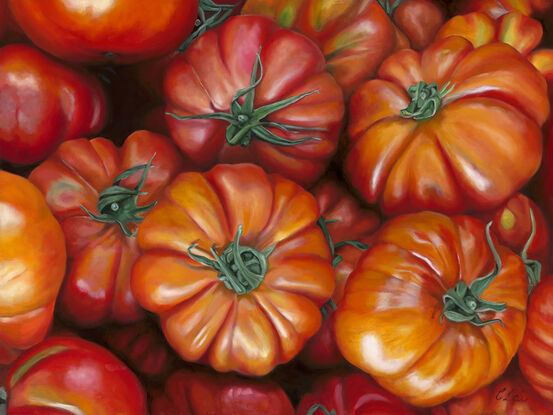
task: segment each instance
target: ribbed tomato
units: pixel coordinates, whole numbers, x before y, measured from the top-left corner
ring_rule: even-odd
[[[330,249],[318,224],[319,209],[313,196],[293,182],[275,174],[269,175],[257,166],[249,164],[217,165],[207,173],[184,173],[177,177],[165,191],[165,196],[147,216],[138,231],[138,241],[144,252],[133,266],[131,283],[133,293],[140,304],[148,310],[159,314],[166,338],[184,360],[206,362],[220,372],[235,371],[250,375],[265,375],[277,365],[290,361],[302,348],[305,343],[320,327],[322,318],[319,308],[328,301],[335,287]]]
[[[338,346],[348,361],[373,376],[381,386],[411,404],[425,406],[441,404],[451,398],[466,395],[492,382],[504,372],[520,345],[525,328],[528,284],[524,264],[518,256],[508,249],[492,241],[482,222],[467,216],[450,217],[434,212],[423,212],[396,217],[383,225],[373,239],[373,243],[347,281],[344,296],[336,312],[335,333]]]
[[[184,167],[183,160],[174,144],[166,137],[145,131],[132,133],[120,149],[105,138],[71,140],[62,144],[53,155],[32,171],[30,179],[43,193],[50,208],[61,225],[67,241],[69,268],[58,301],[58,312],[65,320],[81,327],[97,326],[112,321],[129,323],[143,318],[143,311],[136,302],[130,290],[130,270],[140,251],[133,233],[142,219],[140,215],[148,211],[162,193],[164,188]],[[148,160],[152,160],[152,168],[147,168]]]

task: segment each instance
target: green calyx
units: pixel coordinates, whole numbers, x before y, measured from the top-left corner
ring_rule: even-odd
[[[396,9],[403,1],[404,0],[395,0],[393,3],[389,0],[377,0],[379,5],[380,5],[389,17],[391,19],[392,19],[393,14]]]
[[[536,260],[528,259],[528,251],[531,244],[536,234],[536,224],[534,215],[532,209],[529,210],[532,228],[531,233],[520,255],[521,259],[523,260],[528,278],[528,294],[530,294],[538,283],[541,281],[541,263]]]
[[[447,82],[442,88],[438,89],[438,85],[434,82],[428,84],[422,81],[415,85],[411,85],[407,91],[411,98],[410,104],[404,109],[400,111],[400,115],[404,118],[411,118],[418,121],[430,119],[435,115],[441,106],[443,98],[453,89],[453,86],[450,87],[450,82]]]
[[[314,404],[309,410],[306,415],[313,415],[318,411],[322,412],[323,414],[324,415],[336,415],[336,413],[334,409],[333,409],[329,412],[324,405],[320,404]]]
[[[487,287],[490,285],[500,272],[502,265],[501,260],[492,240],[490,233],[491,221],[486,227],[486,238],[495,261],[495,268],[487,275],[474,280],[469,286],[463,281],[459,282],[443,296],[444,308],[439,320],[441,324],[444,317],[451,322],[469,322],[476,326],[483,326],[498,322],[504,326],[504,323],[499,319],[494,319],[483,321],[478,314],[490,311],[498,313],[506,310],[506,305],[503,303],[496,303],[483,300],[480,297]]]
[[[220,25],[226,21],[237,7],[239,3],[227,5],[220,5],[215,3],[211,0],[199,0],[198,7],[198,17],[195,23],[195,27],[193,31],[183,44],[179,48],[179,52],[184,52],[190,45],[193,41],[209,30],[214,28]]]
[[[310,137],[294,140],[281,137],[270,131],[267,127],[279,129],[286,132],[298,133],[304,131],[325,131],[324,128],[296,126],[282,123],[265,121],[266,117],[295,103],[307,96],[319,92],[316,90],[291,97],[254,109],[255,90],[262,80],[263,72],[260,56],[261,48],[257,55],[252,72],[250,86],[236,92],[232,99],[230,107],[230,113],[214,113],[180,117],[172,113],[167,114],[179,120],[204,119],[216,119],[225,121],[229,123],[226,132],[226,139],[229,145],[246,147],[254,138],[276,145],[291,146],[314,140],[320,141],[322,139],[315,137]],[[243,97],[245,97],[242,106],[238,101]]]
[[[214,260],[191,252],[199,244],[194,244],[188,248],[188,254],[192,259],[201,264],[212,268],[219,272],[218,278],[229,289],[240,295],[246,294],[254,290],[260,285],[264,278],[268,268],[268,258],[276,246],[272,247],[266,251],[260,251],[256,249],[245,246],[241,246],[239,242],[243,229],[242,225],[240,225],[234,239],[219,256],[213,245],[210,250]]]
[[[79,205],[89,216],[92,220],[105,223],[114,223],[118,224],[125,235],[131,237],[136,236],[137,231],[131,232],[128,228],[128,224],[133,223],[140,224],[144,218],[138,215],[144,214],[152,209],[158,202],[154,202],[146,206],[140,207],[137,204],[138,197],[148,193],[141,191],[146,179],[149,170],[152,166],[151,163],[155,156],[155,154],[147,164],[133,167],[123,172],[115,178],[113,185],[105,189],[100,193],[97,205],[97,210],[100,214],[95,214],[86,209],[83,205]],[[140,170],[144,171],[138,183],[133,190],[120,186],[121,181],[131,176]]]

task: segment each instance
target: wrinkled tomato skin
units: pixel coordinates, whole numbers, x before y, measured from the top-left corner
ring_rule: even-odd
[[[157,0],[114,0],[108,1],[86,0],[82,1],[68,0],[10,0],[9,5],[18,23],[33,42],[46,51],[66,61],[85,63],[132,63],[162,56],[177,48],[191,32],[196,20],[198,4],[197,0],[164,0],[162,8]]]
[[[99,82],[88,73],[67,66],[53,59],[34,47],[22,44],[14,44],[0,48],[0,159],[19,164],[30,164],[42,160],[53,152],[60,143],[67,140],[94,134],[100,131],[106,120],[106,98]]]

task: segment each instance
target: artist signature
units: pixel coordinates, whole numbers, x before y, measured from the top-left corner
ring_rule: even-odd
[[[505,388],[501,388],[496,394],[495,399],[499,401],[518,402],[525,402],[529,400],[523,389],[519,388],[513,388],[509,389]]]

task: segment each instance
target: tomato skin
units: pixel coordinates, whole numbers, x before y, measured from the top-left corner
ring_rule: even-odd
[[[0,276],[3,282],[0,292],[0,364],[7,364],[14,360],[19,351],[26,349],[40,342],[46,335],[52,321],[54,305],[65,272],[66,254],[65,242],[61,228],[49,210],[40,191],[26,179],[0,170]]]
[[[43,49],[52,54],[67,61],[86,63],[131,63],[162,56],[177,48],[191,32],[197,16],[198,4],[197,0],[165,0],[162,8],[156,0],[115,0],[107,2],[88,0],[77,2],[70,0],[9,0],[10,7],[18,23],[30,39]]]
[[[527,60],[508,45],[493,43],[476,49],[465,39],[455,35],[435,42],[422,53],[405,49],[389,57],[379,69],[379,79],[368,81],[357,90],[350,103],[349,135],[352,147],[345,161],[345,171],[348,179],[368,203],[378,203],[386,216],[427,209],[449,213],[490,210],[502,204],[531,178],[540,165],[542,152],[542,134],[540,128],[549,114],[546,81]],[[399,112],[409,106],[411,99],[405,90],[420,81],[436,82],[440,88],[449,82],[454,88],[443,99],[437,112],[432,118],[421,121],[403,118]],[[519,80],[516,85],[508,81],[512,76]],[[445,52],[449,59],[440,58]],[[531,96],[531,100],[522,102]]]
[[[303,185],[312,184],[322,176],[332,155],[336,152],[344,114],[343,94],[335,80],[324,70],[324,58],[317,46],[301,34],[280,28],[277,23],[264,16],[236,16],[214,30],[209,31],[198,39],[182,54],[176,57],[167,68],[164,85],[165,96],[168,103],[166,111],[181,116],[197,115],[215,112],[230,112],[230,104],[233,96],[238,90],[249,86],[254,62],[261,46],[261,60],[264,75],[255,93],[255,108],[306,92],[320,91],[266,117],[265,120],[314,128],[322,128],[326,131],[287,132],[274,128],[270,128],[278,135],[293,141],[312,136],[320,137],[321,141],[311,141],[291,146],[274,145],[256,138],[246,147],[229,145],[225,139],[226,121],[209,119],[180,121],[167,114],[167,121],[173,139],[186,154],[203,168],[207,169],[218,163],[256,162],[269,172],[276,172]],[[288,50],[285,55],[280,50]]]
[[[62,141],[96,133],[104,126],[106,117],[106,98],[98,81],[89,74],[66,66],[52,59],[34,47],[21,44],[3,46],[0,50],[0,117],[0,158],[17,164],[29,164],[42,160],[54,151]]]
[[[136,302],[130,290],[130,268],[140,253],[136,239],[124,235],[119,225],[112,223],[101,223],[93,220],[80,208],[81,204],[93,213],[98,213],[96,207],[99,192],[112,185],[116,176],[129,168],[146,163],[156,153],[153,163],[156,167],[149,172],[143,190],[148,193],[139,197],[137,206],[144,206],[154,201],[160,196],[163,189],[184,167],[184,162],[177,149],[167,137],[146,131],[139,131],[131,134],[120,150],[110,141],[103,138],[73,140],[63,143],[53,155],[32,171],[30,179],[43,193],[50,208],[61,225],[67,241],[69,264],[66,277],[58,300],[58,311],[65,320],[80,327],[94,327],[113,321],[127,323],[140,320],[144,317],[143,311]],[[122,182],[122,186],[133,188],[143,172],[136,172],[132,177]]]
[[[520,258],[507,248],[495,243],[502,265],[501,270],[481,296],[483,300],[506,304],[506,311],[481,313],[482,320],[501,319],[507,328],[498,323],[477,327],[468,322],[455,323],[445,318],[440,324],[440,317],[444,308],[443,295],[462,280],[469,286],[474,279],[488,274],[494,267],[495,263],[484,233],[484,223],[466,216],[449,217],[435,212],[422,212],[397,217],[384,224],[375,235],[371,248],[366,252],[349,278],[335,317],[335,335],[339,348],[348,361],[368,373],[383,387],[407,402],[419,406],[432,406],[440,404],[451,398],[468,394],[490,383],[502,374],[515,354],[521,341],[525,326],[528,283],[524,266]]]
[[[351,194],[344,190],[344,184],[330,178],[319,183],[312,191],[319,205],[321,216],[327,220],[338,220],[338,222],[326,224],[334,245],[343,241],[353,240],[370,244],[370,238],[380,224],[379,216],[373,211],[363,207]],[[334,330],[333,326],[334,312],[331,308],[326,308],[327,314],[323,319],[321,329],[308,341],[300,355],[301,362],[308,366],[316,368],[325,367],[330,367],[345,363],[344,359],[339,350],[334,339]],[[344,288],[348,277],[355,267],[364,250],[348,245],[336,249],[336,254],[340,255],[343,259],[335,269],[336,281],[336,287],[332,297],[333,303],[338,304],[342,297]]]
[[[336,372],[318,378],[312,388],[312,392],[308,393],[301,399],[295,415],[306,415],[311,407],[316,404],[322,404],[329,412],[334,409],[337,415],[345,415],[356,414],[363,415],[367,414],[392,415],[415,415],[416,413],[398,398],[380,387],[367,374],[354,372]]]
[[[435,3],[430,0],[404,0],[393,13],[393,20],[395,24],[405,35],[410,43],[406,46],[416,50],[422,50],[432,43],[438,30],[443,25],[445,18],[443,11]]]
[[[7,383],[8,403],[8,414],[57,414],[56,409],[63,409],[63,405],[70,405],[85,413],[93,413],[99,415],[148,415],[146,397],[142,386],[134,374],[120,361],[105,349],[93,343],[77,338],[52,337],[46,340],[25,353],[15,362],[10,372]],[[33,412],[36,407],[40,408],[37,412]],[[51,407],[55,409],[48,413]]]
[[[529,16],[533,14],[541,14],[550,9],[553,4],[553,0],[467,0],[459,0],[457,5],[460,12],[464,13],[476,11],[485,13],[494,19],[499,17],[510,11],[518,11],[523,14]]]
[[[146,309],[159,315],[164,333],[168,341],[184,360],[207,363],[220,372],[234,371],[249,375],[265,375],[278,364],[288,362],[299,353],[305,343],[320,328],[322,316],[319,309],[331,296],[335,287],[330,249],[318,225],[319,209],[313,196],[296,184],[276,174],[269,175],[258,166],[250,164],[218,165],[206,173],[184,173],[177,177],[165,191],[165,196],[147,216],[138,231],[138,241],[144,252],[133,267],[131,280],[132,290],[138,302]],[[188,248],[198,243],[197,252],[208,256],[213,245],[221,255],[234,239],[241,224],[243,228],[240,245],[264,252],[274,246],[274,250],[267,256],[267,269],[257,287],[246,293],[239,295],[218,279],[219,272],[189,257]],[[158,271],[162,267],[165,271],[162,276]]]
[[[176,372],[167,379],[164,390],[153,399],[151,409],[151,415],[256,415],[260,414],[273,415],[293,415],[295,410],[284,392],[277,384],[261,379],[251,380],[228,374],[213,374],[205,371],[184,369]]]

